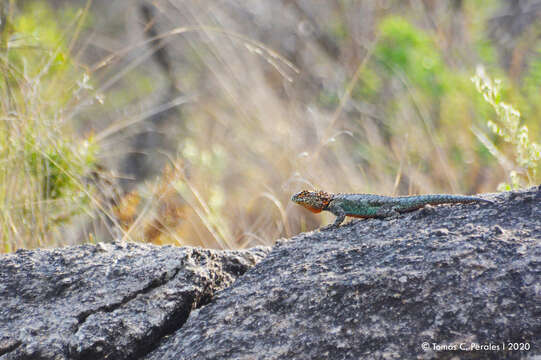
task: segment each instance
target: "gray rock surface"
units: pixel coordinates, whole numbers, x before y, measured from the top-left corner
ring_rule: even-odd
[[[166,359],[509,359],[529,358],[541,354],[541,192],[534,188],[527,191],[501,194],[488,197],[496,201],[496,205],[457,205],[426,208],[389,221],[373,219],[357,221],[333,231],[308,233],[278,243],[267,257],[205,306],[193,312],[185,325],[145,359],[151,360]],[[474,351],[443,350],[434,346],[458,346],[462,343],[500,346],[500,350]],[[529,343],[530,351],[504,351],[501,344],[509,342]],[[430,344],[427,352],[421,348],[423,342]]]
[[[127,243],[76,246],[52,250],[21,251],[0,257],[0,359],[118,359],[139,358],[153,349],[163,337],[182,326],[193,309],[205,305],[213,296],[215,292],[225,288],[267,254],[269,249],[259,248],[243,251],[219,251],[190,248],[164,247]]]
[[[496,204],[445,205],[425,208],[391,220],[371,219],[356,221],[331,231],[305,233],[288,240],[280,240],[270,253],[264,248],[241,251],[221,251],[128,244],[90,245],[45,251],[21,251],[0,257],[0,359],[385,359],[535,359],[541,357],[541,189],[532,189],[486,196]],[[470,347],[472,343],[494,346],[492,350],[459,351],[451,349],[460,344]],[[529,343],[530,351],[503,351],[502,346],[509,343]],[[422,350],[423,341],[428,343],[429,350]]]

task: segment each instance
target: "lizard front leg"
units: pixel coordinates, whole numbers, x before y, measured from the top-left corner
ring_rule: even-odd
[[[330,212],[336,216],[335,222],[332,224],[325,226],[320,229],[322,231],[331,230],[329,229],[337,228],[344,221],[346,216],[346,212],[339,205],[330,203],[326,210]]]

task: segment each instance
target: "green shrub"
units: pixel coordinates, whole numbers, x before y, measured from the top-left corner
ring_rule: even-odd
[[[511,105],[502,101],[501,90],[501,81],[497,79],[493,80],[489,78],[482,67],[478,67],[476,74],[472,79],[478,91],[482,94],[485,101],[493,107],[497,117],[495,121],[489,120],[486,123],[493,133],[497,135],[505,141],[513,146],[516,167],[509,170],[509,174],[510,183],[505,184],[500,184],[499,190],[508,190],[536,184],[539,182],[538,173],[541,157],[541,148],[540,144],[529,139],[528,128],[526,125],[521,125],[520,116],[520,112]],[[492,151],[493,155],[499,156],[500,152]]]

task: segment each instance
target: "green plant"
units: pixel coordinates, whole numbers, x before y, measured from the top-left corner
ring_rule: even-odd
[[[438,52],[433,39],[423,31],[419,29],[403,18],[396,16],[389,16],[379,24],[380,38],[375,50],[375,57],[383,66],[384,70],[390,69],[407,75],[407,77],[412,84],[430,92],[434,96],[441,95],[443,90],[441,77],[443,72],[445,71],[441,56]]]
[[[95,169],[98,146],[91,138],[81,139],[76,136],[68,118],[75,99],[84,92],[90,92],[89,78],[76,67],[69,53],[69,45],[75,38],[68,39],[66,33],[76,33],[84,21],[84,12],[71,13],[70,21],[62,31],[61,14],[57,15],[42,2],[32,2],[18,13],[14,11],[12,2],[4,35],[5,44],[0,53],[0,244],[0,251],[10,251],[22,247],[49,246],[57,243],[65,225],[73,221],[76,215],[90,210],[94,189],[85,178]]]
[[[540,165],[541,153],[541,148],[540,144],[529,139],[528,128],[526,125],[521,125],[520,116],[520,112],[511,105],[502,101],[501,91],[502,85],[501,80],[496,79],[492,80],[486,73],[483,67],[478,67],[475,76],[471,78],[480,94],[482,94],[485,101],[492,106],[497,116],[497,121],[488,120],[487,123],[492,132],[514,147],[515,159],[517,167],[509,171],[510,184],[500,184],[499,190],[507,190],[522,187],[526,185],[533,185],[539,181],[537,176]],[[489,149],[494,156],[499,157],[496,146],[490,146]]]

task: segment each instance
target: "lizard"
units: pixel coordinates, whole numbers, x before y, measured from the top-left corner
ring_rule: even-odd
[[[321,191],[310,191],[304,190],[293,195],[291,200],[300,205],[315,213],[326,211],[330,212],[336,216],[334,223],[321,228],[321,230],[327,230],[338,227],[344,221],[346,216],[361,218],[384,218],[396,216],[402,213],[412,211],[423,207],[426,205],[431,205],[480,202],[493,204],[492,201],[473,196],[442,194],[436,194],[395,197],[371,194],[334,194]]]

